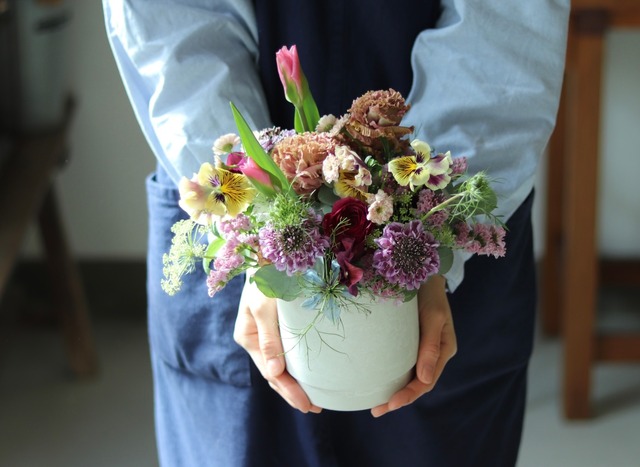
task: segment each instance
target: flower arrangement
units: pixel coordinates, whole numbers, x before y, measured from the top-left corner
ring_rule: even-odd
[[[195,270],[200,261],[206,273],[209,296],[213,296],[234,277],[250,270],[251,279],[266,296],[289,301],[304,296],[303,307],[316,308],[335,323],[359,294],[404,302],[413,298],[422,284],[433,274],[443,274],[452,266],[453,250],[460,249],[474,254],[500,256],[505,255],[504,227],[492,213],[498,202],[487,175],[481,172],[468,176],[466,158],[453,158],[450,152],[437,152],[424,141],[409,138],[414,128],[401,125],[409,106],[401,94],[392,89],[370,91],[354,100],[350,109],[341,117],[319,115],[294,47],[283,48],[275,55],[286,99],[295,106],[294,129],[269,128],[253,132],[235,106],[231,104],[239,135],[230,134],[219,137],[213,145],[214,158],[189,179],[185,177],[179,182],[180,205],[191,217],[174,225],[173,245],[163,258],[165,278],[161,287],[171,295],[180,289],[182,276]]]

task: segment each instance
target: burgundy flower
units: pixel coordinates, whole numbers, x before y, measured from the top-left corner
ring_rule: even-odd
[[[340,266],[340,283],[344,284],[352,295],[356,296],[358,292],[357,287],[363,276],[363,270],[354,264],[364,253],[366,249],[366,237],[374,227],[373,223],[367,219],[368,205],[361,200],[347,197],[339,200],[334,205],[331,213],[325,214],[322,224],[324,234],[333,238],[332,249]]]
[[[324,215],[322,223],[324,234],[334,238],[334,251],[343,251],[349,249],[354,252],[354,259],[358,259],[364,250],[366,238],[375,225],[367,219],[368,209],[367,203],[358,199],[347,197],[339,200],[335,203],[331,212]],[[350,247],[344,241],[348,239]]]

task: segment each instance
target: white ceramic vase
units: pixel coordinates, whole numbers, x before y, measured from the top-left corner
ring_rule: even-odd
[[[417,356],[419,333],[417,298],[398,305],[392,301],[374,300],[358,297],[357,301],[371,313],[365,313],[357,308],[342,310],[338,326],[323,316],[301,338],[301,334],[317,316],[317,311],[301,307],[302,298],[289,302],[278,300],[278,312],[280,328],[288,371],[300,384],[314,405],[327,409],[345,411],[364,410],[387,402],[394,393],[406,385],[412,377]]]

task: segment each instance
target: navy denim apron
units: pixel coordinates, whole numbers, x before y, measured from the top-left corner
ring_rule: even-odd
[[[162,254],[169,250],[171,224],[186,216],[177,205],[178,189],[161,168],[147,179],[150,227],[148,261],[149,329],[153,370],[158,452],[163,466],[266,467],[332,467],[361,465],[371,467],[419,466],[515,466],[523,421],[527,366],[532,348],[535,301],[535,279],[530,218],[532,194],[509,220],[506,258],[475,257],[466,263],[464,282],[450,297],[459,348],[433,391],[411,405],[374,420],[368,411],[346,413],[326,411],[320,414],[303,414],[289,407],[267,384],[244,351],[233,340],[232,335],[243,278],[237,278],[213,299],[208,298],[203,271],[186,277],[181,292],[171,298],[161,290]],[[382,1],[324,2],[280,1],[256,2],[261,48],[261,72],[267,96],[275,98],[270,109],[274,122],[290,127],[290,108],[279,104],[283,92],[272,64],[274,51],[283,45],[298,44],[303,65],[322,113],[342,113],[361,90],[393,87],[407,95],[411,80],[409,64],[410,46],[419,31],[436,23],[438,2],[401,1],[387,2]],[[309,31],[315,18],[331,17],[333,31],[318,50],[318,36]],[[368,33],[350,22],[358,7],[371,11],[371,29]],[[400,34],[387,21],[399,12],[409,12],[397,21],[413,28]],[[385,47],[372,46],[372,36],[384,41]],[[365,61],[375,55],[376,65],[368,68]],[[354,88],[363,77],[363,89]],[[299,21],[293,21],[292,12],[297,13]]]

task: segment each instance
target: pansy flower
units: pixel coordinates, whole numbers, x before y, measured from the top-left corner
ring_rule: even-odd
[[[432,151],[429,145],[425,142],[419,140],[415,140],[410,143],[416,154],[404,156],[394,159],[389,162],[389,170],[400,185],[405,186],[409,185],[412,191],[418,186],[425,186],[433,190],[441,189],[447,186],[451,180],[451,168],[452,160],[450,152],[443,154],[439,154],[432,157]]]

